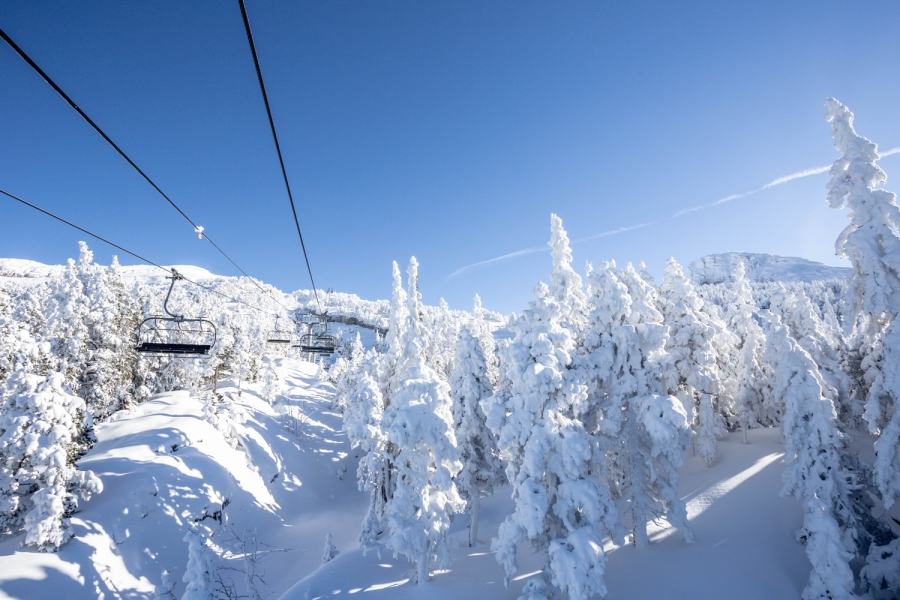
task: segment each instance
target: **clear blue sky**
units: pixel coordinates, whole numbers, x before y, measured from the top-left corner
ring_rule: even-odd
[[[427,303],[444,296],[454,308],[467,308],[477,291],[489,307],[506,312],[523,308],[535,283],[549,275],[549,253],[536,252],[451,274],[468,265],[547,243],[550,212],[560,214],[572,240],[659,220],[651,225],[574,245],[577,268],[587,260],[645,261],[657,277],[668,255],[685,264],[704,254],[739,250],[799,256],[839,265],[832,246],[846,216],[824,204],[826,174],[801,178],[731,202],[668,219],[678,211],[758,188],[782,176],[829,164],[837,157],[824,116],[823,98],[834,95],[855,112],[857,130],[885,150],[900,146],[900,2],[796,2],[638,3],[578,2],[246,2],[317,285],[373,298],[389,298],[391,260],[419,259],[421,289]],[[287,291],[309,286],[236,2],[60,2],[5,0],[0,7],[0,25],[246,271]],[[196,264],[225,275],[237,274],[5,44],[0,47],[0,187],[47,208],[162,264]],[[0,197],[0,255],[57,264],[74,255],[82,235]],[[899,154],[883,158],[889,189],[900,192]],[[115,252],[98,242],[89,242],[103,263]]]

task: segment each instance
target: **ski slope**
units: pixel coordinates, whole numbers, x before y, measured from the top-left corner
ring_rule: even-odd
[[[187,544],[181,540],[194,522],[212,526],[221,576],[241,580],[242,556],[234,550],[234,538],[252,530],[261,544],[258,565],[269,597],[293,600],[320,598],[359,598],[516,599],[528,577],[542,567],[543,557],[520,547],[519,573],[505,590],[502,571],[490,550],[490,539],[513,506],[506,487],[484,502],[478,547],[466,546],[467,517],[459,515],[453,524],[454,562],[450,571],[434,571],[427,585],[410,584],[413,566],[387,552],[363,554],[356,542],[368,500],[355,483],[356,459],[341,431],[341,416],[331,409],[332,386],[317,379],[315,366],[282,358],[276,367],[283,391],[275,407],[262,400],[253,384],[238,397],[235,382],[220,382],[219,392],[233,398],[238,420],[235,444],[203,418],[203,402],[184,390],[160,395],[97,426],[97,444],[79,463],[102,478],[104,491],[83,504],[73,519],[76,537],[55,554],[20,548],[21,536],[0,542],[0,598],[153,598],[164,568],[173,574],[176,598],[185,593],[182,578],[188,558]],[[748,446],[735,434],[721,441],[719,460],[709,469],[691,455],[681,473],[680,494],[686,502],[697,540],[691,547],[663,522],[651,529],[652,546],[644,550],[607,544],[609,559],[606,577],[611,599],[670,598],[720,598],[745,599],[798,598],[810,570],[803,548],[793,538],[803,519],[797,501],[780,496],[783,449],[779,430],[752,430]],[[330,532],[341,555],[320,568],[324,538]],[[221,509],[222,524],[211,516]]]

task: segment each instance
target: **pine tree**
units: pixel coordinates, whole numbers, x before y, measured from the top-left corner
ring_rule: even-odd
[[[784,406],[783,429],[786,452],[783,494],[795,496],[804,505],[804,525],[798,537],[806,542],[806,551],[812,565],[810,579],[801,596],[806,600],[825,598],[855,598],[853,574],[848,562],[854,557],[856,535],[853,511],[850,505],[848,483],[850,479],[842,464],[843,437],[838,428],[834,402],[823,394],[824,382],[815,363],[807,352],[792,339],[777,317],[773,315],[766,360],[775,365],[774,397]]]
[[[326,536],[322,559],[321,562],[323,565],[328,563],[340,554],[340,551],[334,545],[332,541],[332,534],[328,533]]]
[[[507,477],[512,482],[515,510],[501,525],[492,547],[505,571],[507,580],[517,572],[517,545],[528,540],[539,550],[547,550],[549,558],[542,576],[569,598],[582,599],[607,592],[603,578],[607,559],[602,547],[603,532],[616,533],[618,529],[618,512],[608,489],[594,470],[602,461],[598,446],[587,433],[575,414],[584,410],[587,396],[585,386],[579,384],[575,372],[570,370],[575,346],[573,335],[561,325],[565,310],[552,296],[547,286],[541,282],[534,290],[535,298],[512,326],[515,338],[501,355],[501,365],[511,384],[507,394],[491,400],[499,410],[493,410],[489,424],[499,439],[499,448],[507,464]]]
[[[880,157],[875,144],[856,133],[853,127],[853,114],[837,100],[828,97],[825,103],[835,145],[842,155],[831,167],[827,198],[832,208],[850,208],[849,223],[836,240],[836,253],[850,260],[853,270],[850,277],[849,294],[854,300],[856,332],[854,346],[862,356],[862,367],[868,392],[864,414],[870,433],[880,436],[876,442],[875,478],[887,509],[891,507],[900,493],[900,318],[900,213],[895,194],[880,187],[886,180],[886,173],[875,164]]]
[[[729,327],[737,334],[739,341],[733,367],[736,392],[735,403],[744,443],[747,443],[747,430],[764,424],[771,425],[775,424],[766,413],[764,406],[764,381],[766,376],[762,362],[762,355],[765,345],[765,334],[756,320],[751,288],[745,274],[744,262],[740,261],[737,265],[729,317]]]
[[[29,373],[26,365],[20,365],[0,390],[0,503],[0,531],[16,533],[21,526],[26,532],[25,544],[37,546],[41,551],[55,551],[71,537],[68,517],[77,506],[79,499],[87,499],[93,494],[102,491],[102,482],[89,471],[78,471],[74,463],[79,454],[79,439],[84,429],[86,407],[84,401],[68,392],[63,375],[54,371],[44,377]]]
[[[421,319],[422,310],[417,284],[419,263],[412,257],[407,273],[409,277],[407,327],[400,341],[402,352],[399,362],[400,383],[383,415],[382,426],[387,433],[393,463],[395,486],[386,511],[390,532],[384,546],[416,563],[416,577],[419,584],[427,582],[430,561],[436,558],[441,568],[447,568],[451,560],[447,537],[451,515],[465,509],[452,478],[461,470],[454,433],[449,386],[427,365],[424,353],[425,336]]]
[[[217,600],[219,596],[216,590],[214,556],[213,552],[209,545],[208,537],[204,532],[191,530],[187,532],[183,539],[188,545],[188,561],[183,580],[187,584],[182,600]]]
[[[668,392],[679,396],[689,406],[693,407],[692,421],[695,433],[695,449],[708,466],[712,465],[717,453],[717,439],[725,434],[724,421],[715,407],[719,390],[719,375],[713,339],[717,333],[709,314],[702,312],[703,303],[684,274],[681,266],[671,257],[667,263],[659,298],[665,323],[669,328],[666,350],[669,356],[669,363],[664,375]]]
[[[393,282],[389,318],[389,326],[384,342],[386,348],[379,368],[378,381],[382,387],[381,391],[388,405],[392,394],[396,390],[399,383],[399,364],[403,350],[401,342],[408,320],[407,294],[403,289],[400,271],[395,260],[392,265]]]
[[[571,267],[572,255],[567,234],[563,227],[561,219],[556,214],[551,214],[551,237],[549,243],[553,267],[550,276],[550,294],[560,306],[562,311],[561,320],[561,325],[570,330],[577,343],[583,333],[586,314],[586,297],[582,287],[582,279]]]
[[[677,497],[678,472],[691,434],[685,411],[679,399],[662,395],[662,385],[658,362],[665,344],[667,328],[661,323],[663,316],[654,308],[650,284],[629,267],[617,275],[614,262],[603,262],[589,276],[591,307],[583,357],[579,361],[582,376],[589,386],[591,413],[583,418],[604,450],[609,471],[606,476],[614,493],[631,513],[633,541],[639,548],[647,545],[646,522],[661,516],[682,531],[687,542],[694,541],[684,503]]]
[[[500,482],[503,475],[495,439],[485,424],[485,416],[479,404],[491,395],[492,387],[487,374],[487,366],[479,340],[471,334],[467,327],[460,332],[456,346],[455,367],[450,377],[450,382],[457,442],[463,467],[456,477],[457,488],[467,497],[470,516],[469,547],[474,546],[477,542],[481,495],[493,495],[494,486]]]

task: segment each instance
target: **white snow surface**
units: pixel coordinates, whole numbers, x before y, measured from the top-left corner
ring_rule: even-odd
[[[64,265],[48,265],[38,262],[25,259],[3,258],[0,262],[0,277],[42,281],[48,278],[61,274],[65,267]],[[156,267],[148,265],[134,265],[130,266],[120,266],[124,280],[131,282],[138,280],[146,281],[160,279],[167,275]],[[201,267],[190,265],[168,265],[167,269],[175,269],[187,278],[194,280],[207,280],[221,277]]]
[[[238,399],[233,383],[220,381],[219,392],[232,395],[246,418],[236,449],[202,415],[202,402],[185,391],[162,394],[97,426],[98,443],[78,464],[103,479],[104,491],[81,505],[72,520],[76,537],[54,554],[20,547],[21,535],[0,542],[0,598],[151,598],[165,568],[172,573],[176,598],[184,595],[188,547],[182,540],[192,521],[217,508],[227,498],[223,522],[238,532],[255,528],[259,540],[286,551],[269,554],[259,562],[273,599],[349,598],[516,599],[529,576],[540,569],[546,559],[526,546],[519,549],[519,572],[506,590],[503,586],[503,572],[490,549],[490,541],[513,506],[508,485],[483,502],[478,546],[467,546],[467,516],[457,515],[450,529],[453,565],[446,571],[432,569],[430,581],[418,586],[409,581],[416,567],[402,557],[394,558],[389,551],[361,553],[357,541],[368,497],[357,489],[355,478],[356,457],[341,429],[341,416],[331,409],[333,387],[315,377],[315,366],[281,358],[276,369],[282,385],[280,403],[307,417],[297,436],[286,430],[277,409],[260,399],[257,385],[246,386]],[[713,598],[750,599],[798,598],[809,576],[809,562],[793,536],[802,523],[802,507],[792,498],[781,498],[784,449],[779,428],[750,430],[750,444],[742,444],[738,433],[721,439],[717,461],[708,469],[698,457],[688,456],[680,474],[679,495],[685,502],[697,542],[688,546],[664,521],[650,527],[650,547],[642,549],[605,543],[609,558],[606,576],[610,599],[673,598]],[[320,561],[328,533],[341,554],[323,566]],[[240,567],[240,558],[218,556],[216,565]]]
[[[276,596],[320,565],[326,534],[331,533],[338,549],[354,546],[365,509],[365,499],[356,490],[355,461],[348,461],[349,446],[341,432],[341,416],[331,411],[332,385],[315,379],[316,366],[283,358],[276,369],[282,382],[282,402],[308,417],[298,437],[285,429],[277,410],[259,398],[257,386],[252,385],[238,398],[234,384],[220,380],[219,393],[232,394],[246,417],[237,448],[233,448],[219,431],[203,419],[203,402],[185,391],[161,394],[129,411],[123,411],[96,427],[97,443],[78,465],[94,471],[104,483],[104,492],[83,503],[72,519],[75,538],[55,553],[40,553],[19,546],[22,535],[0,541],[0,598],[151,598],[165,568],[173,574],[177,598],[185,592],[182,580],[188,557],[188,546],[182,540],[192,522],[229,501],[224,511],[224,522],[238,532],[256,529],[258,539],[284,551],[270,554],[260,563],[268,584]],[[240,565],[239,557],[218,563]]]
[[[723,283],[735,281],[733,277],[738,263],[743,261],[747,279],[756,282],[807,282],[846,278],[850,272],[849,267],[833,267],[817,262],[795,257],[785,257],[759,253],[729,252],[730,253],[706,255],[690,263],[689,268],[694,285]]]

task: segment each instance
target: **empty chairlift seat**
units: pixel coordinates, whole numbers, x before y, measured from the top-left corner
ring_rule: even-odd
[[[170,286],[162,307],[167,316],[150,316],[141,323],[137,331],[138,344],[134,349],[143,356],[176,356],[184,358],[202,358],[209,357],[212,348],[215,344],[217,334],[215,325],[211,321],[200,318],[188,318],[170,311],[167,304],[176,281],[184,278],[173,269]]]

